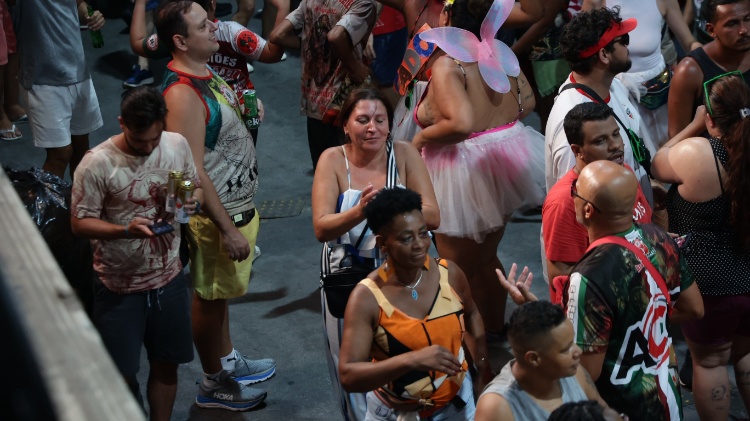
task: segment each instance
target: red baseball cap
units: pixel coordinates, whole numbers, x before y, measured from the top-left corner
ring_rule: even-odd
[[[617,37],[628,33],[634,30],[637,25],[637,20],[634,18],[630,18],[617,23],[613,23],[605,32],[600,39],[598,43],[584,50],[579,54],[579,58],[585,59],[592,56],[610,43]]]

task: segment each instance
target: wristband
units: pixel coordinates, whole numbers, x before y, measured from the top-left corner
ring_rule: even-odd
[[[124,226],[125,238],[130,238],[128,227],[127,225]]]

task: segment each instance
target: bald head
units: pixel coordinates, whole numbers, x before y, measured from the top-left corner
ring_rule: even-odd
[[[638,182],[633,172],[625,167],[610,161],[600,160],[591,163],[582,169],[577,184],[578,192],[589,200],[604,213],[603,217],[610,218],[622,217],[632,219],[633,209],[636,199],[638,188]]]

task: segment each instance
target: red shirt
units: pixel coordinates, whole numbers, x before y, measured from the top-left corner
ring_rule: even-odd
[[[388,6],[384,6],[372,32],[373,36],[390,33],[406,27],[404,16],[402,13]]]
[[[571,186],[578,176],[574,169],[570,169],[550,190],[543,205],[542,214],[542,225],[545,253],[548,260],[571,263],[579,261],[584,255],[589,245],[589,238],[586,228],[576,220],[574,203],[570,193]],[[652,210],[638,182],[638,191],[633,212],[634,221],[640,223],[651,223]],[[624,166],[632,171],[632,168],[625,164]]]

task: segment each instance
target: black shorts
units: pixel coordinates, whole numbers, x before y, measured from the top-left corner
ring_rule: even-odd
[[[181,273],[162,288],[128,294],[117,294],[110,291],[95,275],[93,321],[110,355],[123,376],[135,376],[139,370],[141,350],[142,344],[146,348],[149,361],[154,361],[178,364],[187,363],[193,360],[193,348],[191,328],[190,305],[191,299],[185,275]]]

